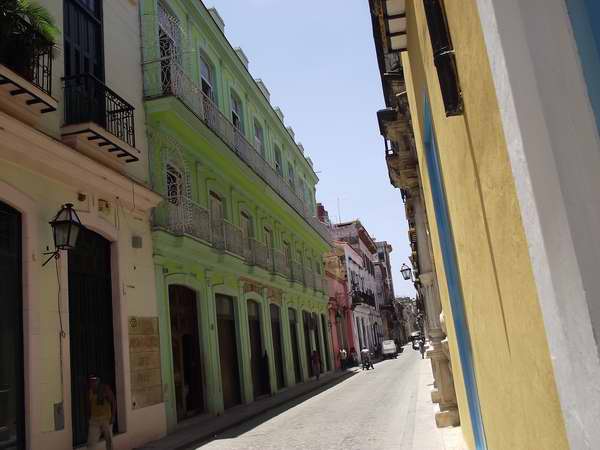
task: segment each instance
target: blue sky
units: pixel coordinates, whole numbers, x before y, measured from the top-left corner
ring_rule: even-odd
[[[393,246],[392,261],[396,295],[415,295],[411,284],[402,280],[399,270],[403,262],[408,262],[409,248],[404,210],[399,190],[391,187],[384,158],[384,143],[378,129],[376,111],[384,107],[381,84],[379,77],[367,0],[204,0],[207,7],[215,6],[225,22],[225,32],[232,45],[242,47],[250,62],[249,68],[254,77],[262,79],[271,93],[272,105],[281,107],[287,124],[293,127],[296,137],[313,161],[320,180],[317,189],[317,198],[329,210],[331,221],[337,221],[339,200],[341,221],[359,218],[373,237],[390,242]]]

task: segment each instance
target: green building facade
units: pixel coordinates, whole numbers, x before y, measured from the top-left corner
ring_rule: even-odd
[[[331,247],[327,229],[316,219],[315,185],[318,181],[311,162],[295,142],[292,130],[285,127],[281,111],[272,107],[265,84],[251,77],[243,51],[231,47],[223,32],[223,23],[215,10],[208,10],[201,2],[144,0],[141,4],[143,45],[144,98],[149,136],[151,185],[164,199],[153,215],[153,233],[161,350],[161,373],[169,430],[185,418],[201,413],[218,414],[237,404],[250,403],[259,396],[272,394],[312,377],[309,352],[316,349],[321,355],[322,372],[333,368],[322,255]]]

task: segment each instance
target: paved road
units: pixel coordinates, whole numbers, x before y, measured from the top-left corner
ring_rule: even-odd
[[[420,354],[407,347],[398,359],[385,361],[376,365],[374,370],[360,372],[350,378],[311,397],[307,397],[259,416],[251,421],[232,429],[199,448],[203,450],[268,449],[391,449],[408,450],[414,448],[415,430],[418,391],[419,373],[423,372],[423,365],[431,363],[427,360],[421,360]],[[430,409],[428,414],[432,421],[434,411]]]

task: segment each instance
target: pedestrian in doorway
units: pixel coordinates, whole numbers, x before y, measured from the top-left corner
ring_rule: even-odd
[[[344,370],[346,369],[347,365],[347,360],[348,356],[347,352],[343,347],[339,352],[340,357],[341,369]]]
[[[350,362],[354,368],[358,363],[358,357],[356,351],[354,347],[352,347],[350,351]]]
[[[320,376],[321,363],[320,362],[320,355],[318,351],[314,349],[311,355],[311,363],[313,372],[316,376],[316,379],[319,380]]]
[[[422,339],[420,342],[420,348],[419,348],[422,358],[423,359],[424,359],[425,349],[426,351],[425,344],[425,343]]]
[[[88,378],[88,394],[86,398],[86,411],[89,423],[87,449],[94,450],[102,434],[106,443],[106,450],[112,450],[112,425],[114,422],[116,411],[114,395],[110,386],[102,383],[99,377],[91,374]]]

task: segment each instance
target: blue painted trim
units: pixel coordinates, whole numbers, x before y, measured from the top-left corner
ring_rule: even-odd
[[[474,437],[477,450],[487,450],[487,446],[480,406],[476,381],[470,334],[467,321],[454,241],[439,159],[437,144],[432,124],[431,110],[428,97],[424,95],[424,144],[428,171],[432,193],[434,207],[444,266],[452,311],[454,325],[456,333],[460,358]]]
[[[600,133],[600,22],[600,0],[566,0],[567,7],[580,56],[581,63],[584,76],[587,85],[589,98],[596,118],[597,127]]]

